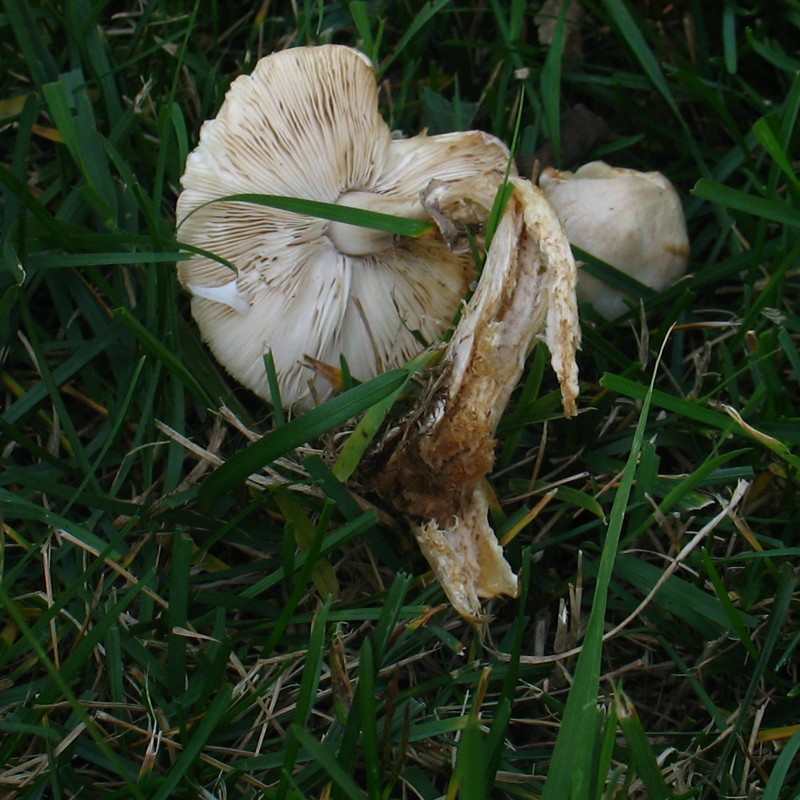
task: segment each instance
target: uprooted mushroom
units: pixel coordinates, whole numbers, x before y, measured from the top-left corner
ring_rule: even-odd
[[[516,579],[488,522],[486,477],[493,466],[496,427],[537,339],[545,339],[561,388],[565,414],[575,415],[578,387],[575,354],[580,338],[576,299],[576,266],[563,228],[542,189],[516,176],[504,143],[480,131],[394,139],[379,113],[375,74],[367,58],[351,48],[332,45],[294,48],[262,58],[252,74],[235,80],[216,119],[204,124],[197,149],[189,156],[178,206],[179,239],[218,258],[198,254],[180,264],[178,277],[192,295],[192,310],[204,339],[232,376],[264,398],[270,399],[263,355],[272,353],[282,403],[297,413],[329,397],[335,390],[329,379],[343,358],[354,377],[364,380],[407,361],[421,349],[420,339],[437,344],[461,306],[477,271],[471,253],[480,248],[498,190],[507,197],[473,295],[465,305],[438,369],[411,414],[385,435],[374,463],[382,466],[367,478],[406,518],[453,606],[468,620],[481,619],[481,599],[517,593]],[[243,202],[212,202],[223,197],[249,192],[303,198],[430,221],[433,233],[418,238],[394,236],[357,226]],[[234,274],[221,258],[238,267]]]
[[[364,55],[347,47],[328,45],[285,50],[263,58],[251,74],[238,77],[233,83],[216,118],[203,124],[199,145],[188,158],[177,209],[179,239],[235,263],[237,274],[220,261],[199,254],[179,265],[179,278],[192,295],[192,311],[205,341],[232,376],[266,400],[270,398],[263,356],[269,351],[273,356],[282,404],[299,412],[330,398],[335,388],[316,364],[338,366],[344,357],[352,376],[362,381],[403,364],[420,350],[420,341],[437,342],[452,320],[476,272],[470,253],[453,253],[442,237],[398,238],[383,232],[244,202],[209,202],[224,196],[255,193],[300,198],[414,218],[430,219],[419,198],[432,179],[449,182],[481,175],[498,186],[510,158],[504,143],[480,131],[395,139],[378,111],[378,90],[372,65]]]

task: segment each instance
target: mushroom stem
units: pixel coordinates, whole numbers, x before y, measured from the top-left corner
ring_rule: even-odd
[[[526,358],[542,332],[549,348],[552,364],[560,382],[565,414],[575,415],[578,390],[575,356],[580,336],[575,296],[576,268],[564,231],[543,193],[529,182],[515,177],[511,195],[488,252],[481,278],[446,350],[441,374],[391,441],[393,448],[378,479],[378,488],[410,519],[415,537],[454,607],[465,618],[476,623],[482,619],[480,600],[500,594],[516,595],[517,581],[486,518],[491,493],[484,479],[494,465],[495,429],[524,369]],[[437,194],[437,210],[457,219],[460,209],[475,208],[461,192],[446,190]]]
[[[328,225],[328,235],[334,245],[340,253],[350,256],[364,256],[380,252],[392,246],[393,234],[357,225],[334,221]],[[418,199],[393,197],[370,191],[353,190],[343,193],[335,203],[339,206],[370,211],[416,219],[425,220],[430,218]]]

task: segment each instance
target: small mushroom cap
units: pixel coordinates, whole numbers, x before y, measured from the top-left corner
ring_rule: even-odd
[[[616,167],[597,161],[584,165],[574,172],[545,169],[540,178],[540,185],[564,226],[569,242],[657,291],[667,288],[682,276],[688,266],[689,244],[684,215],[679,197],[670,181],[659,172],[644,172]],[[613,319],[627,311],[626,295],[587,273],[579,272],[578,296],[581,301],[590,302],[604,318]]]
[[[418,198],[432,179],[453,180],[481,173],[501,177],[510,156],[502,142],[478,131],[395,140],[379,113],[377,84],[371,62],[358,51],[343,46],[295,47],[263,58],[251,74],[235,79],[216,118],[203,124],[197,148],[189,155],[177,207],[178,239],[235,263],[236,273],[213,258],[196,255],[178,266],[179,281],[192,292],[192,311],[205,342],[233,377],[265,399],[270,399],[263,358],[272,352],[283,405],[302,411],[329,397],[335,387],[308,365],[314,361],[338,367],[343,356],[353,376],[362,381],[405,362],[422,348],[418,338],[436,342],[449,324],[474,275],[470,255],[452,253],[440,236],[398,240],[357,227],[243,202],[203,203],[234,193],[270,194],[364,207],[424,219],[430,218]]]

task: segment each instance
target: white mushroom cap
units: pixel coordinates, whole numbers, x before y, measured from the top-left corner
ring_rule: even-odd
[[[178,240],[205,249],[237,265],[237,273],[215,260],[197,255],[179,265],[179,280],[193,294],[192,311],[205,341],[232,376],[259,395],[269,400],[263,356],[272,352],[283,404],[301,411],[330,396],[334,387],[307,365],[307,357],[337,367],[344,356],[352,375],[361,381],[404,363],[421,348],[415,330],[427,341],[436,341],[450,322],[474,274],[470,256],[451,253],[440,235],[396,240],[388,234],[242,202],[204,203],[227,195],[245,193],[271,194],[354,206],[428,220],[419,196],[432,179],[448,181],[480,174],[493,175],[498,182],[508,162],[508,151],[500,141],[480,131],[394,140],[378,109],[378,93],[373,69],[367,57],[347,47],[328,45],[296,48],[265,56],[250,75],[238,77],[233,83],[216,118],[202,125],[199,145],[188,158],[177,208]]]
[[[684,215],[679,197],[672,184],[661,173],[619,168],[597,161],[584,165],[574,172],[545,169],[540,178],[540,185],[564,226],[569,242],[657,291],[661,291],[677,281],[686,270],[689,256],[689,243]],[[578,296],[581,301],[590,302],[604,318],[613,319],[626,311],[625,294],[582,270],[578,282]]]

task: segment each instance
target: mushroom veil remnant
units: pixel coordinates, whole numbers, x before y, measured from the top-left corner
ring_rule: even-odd
[[[283,405],[300,412],[328,398],[335,388],[311,364],[339,366],[343,357],[353,377],[363,381],[404,363],[421,349],[420,339],[436,342],[450,323],[475,273],[470,254],[452,252],[441,235],[409,238],[243,202],[208,202],[233,194],[265,194],[319,201],[430,221],[431,217],[419,198],[431,181],[449,182],[482,175],[498,186],[510,158],[504,143],[480,131],[395,139],[378,111],[378,90],[371,62],[358,51],[339,45],[291,48],[262,58],[252,73],[235,79],[216,118],[203,124],[197,148],[189,155],[177,207],[178,239],[234,263],[238,272],[210,257],[196,255],[179,265],[179,280],[192,293],[192,313],[209,348],[235,379],[262,397],[270,400],[264,364],[264,354],[272,353]]]

